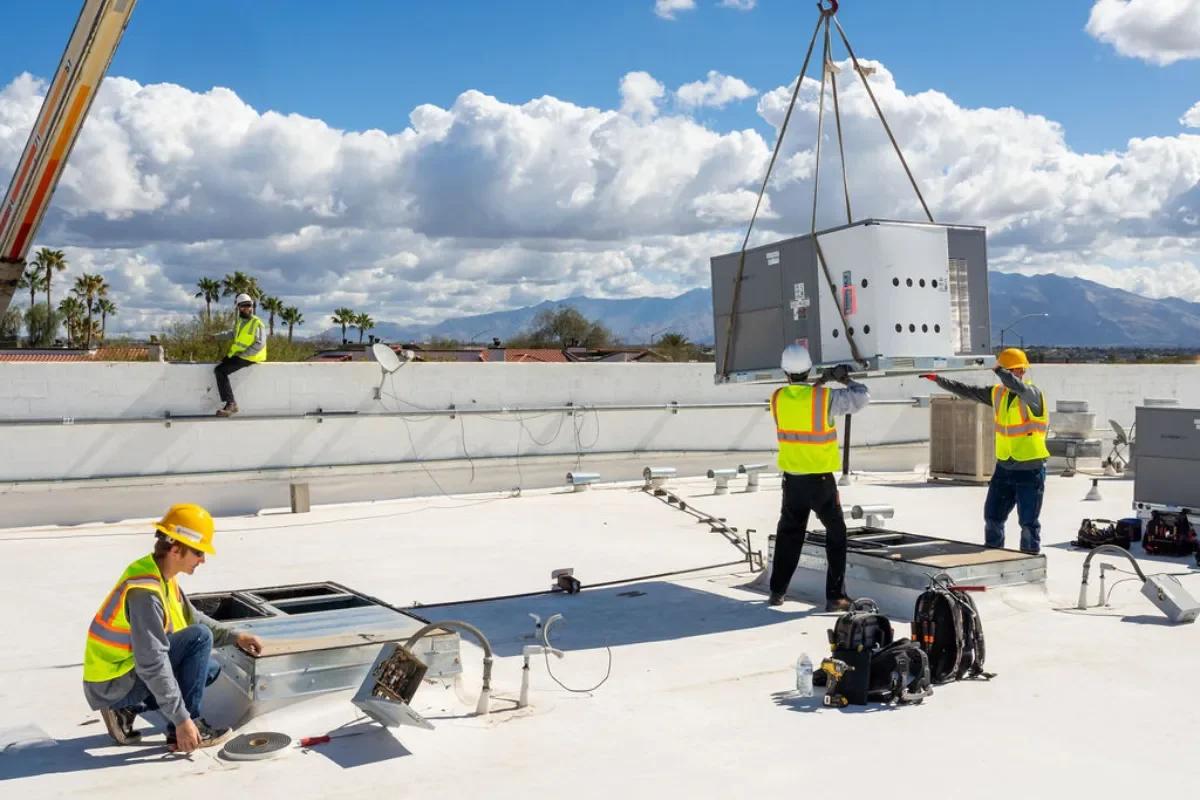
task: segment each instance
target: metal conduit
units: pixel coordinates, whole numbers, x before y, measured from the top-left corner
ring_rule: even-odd
[[[423,417],[488,416],[559,413],[656,411],[754,409],[769,410],[769,400],[760,402],[714,403],[621,404],[593,406],[568,405],[485,408],[458,408],[454,406],[442,409],[402,411],[361,412],[352,410],[338,411],[326,411],[322,409],[294,414],[269,414],[228,417],[218,417],[214,415],[174,415],[130,417],[94,418],[68,417],[0,420],[0,427],[41,426],[77,426],[155,424],[169,426],[176,423],[218,422],[224,424],[240,422],[289,421],[312,419],[320,423],[326,420]],[[867,406],[896,406],[919,407],[918,400],[874,400]]]

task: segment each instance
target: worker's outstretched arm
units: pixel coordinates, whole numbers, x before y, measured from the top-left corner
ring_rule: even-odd
[[[1024,382],[1018,378],[1010,371],[1002,367],[997,367],[995,371],[1003,385],[1020,398],[1029,408],[1032,414],[1040,416],[1043,412],[1043,396],[1039,389],[1032,385]]]
[[[158,704],[158,710],[175,726],[181,725],[191,717],[184,702],[170,662],[170,645],[163,625],[164,611],[160,596],[154,592],[143,590],[135,590],[128,593],[126,601],[126,614],[130,625],[136,673],[150,690]]]
[[[992,406],[992,391],[990,387],[972,386],[938,376],[934,376],[934,381],[937,386],[959,397],[986,405]]]

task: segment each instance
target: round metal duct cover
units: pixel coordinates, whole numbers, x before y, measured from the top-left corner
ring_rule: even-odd
[[[285,734],[274,732],[257,732],[240,735],[226,743],[220,753],[224,759],[245,761],[265,759],[287,748],[292,742],[291,738]]]

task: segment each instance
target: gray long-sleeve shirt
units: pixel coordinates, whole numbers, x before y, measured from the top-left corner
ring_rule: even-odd
[[[845,388],[830,388],[830,405],[828,419],[830,425],[836,424],[836,418],[849,414],[854,414],[866,407],[871,399],[866,385],[850,379]]]
[[[996,369],[996,373],[1004,386],[1011,392],[1006,401],[1009,406],[1018,400],[1025,403],[1033,415],[1042,415],[1044,408],[1044,397],[1040,389],[1019,379],[1010,371],[1001,367]],[[972,386],[938,376],[935,381],[939,387],[961,398],[974,401],[992,407],[992,387]],[[1039,470],[1046,462],[1045,458],[1029,461],[1019,461],[1009,458],[998,462],[1006,468],[1013,470]]]
[[[190,717],[185,705],[169,659],[169,642],[163,626],[164,610],[160,596],[154,592],[142,590],[128,592],[125,611],[131,631],[135,668],[116,679],[100,682],[84,682],[85,699],[94,711],[109,706],[125,697],[133,687],[137,678],[141,678],[156,699],[159,711],[174,725],[180,725]],[[236,631],[198,612],[181,590],[185,620],[190,625],[198,622],[212,630],[214,648],[228,644],[236,638]]]

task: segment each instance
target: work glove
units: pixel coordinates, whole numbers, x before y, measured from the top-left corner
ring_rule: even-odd
[[[917,377],[928,380],[932,382],[936,382],[937,375],[932,373],[928,373],[924,374],[921,374]]]
[[[829,373],[829,377],[833,380],[843,384],[848,384],[850,380],[850,369],[845,365],[836,365]]]

